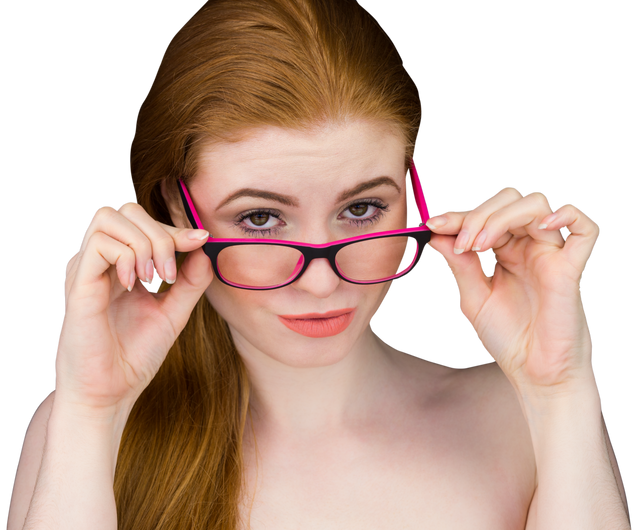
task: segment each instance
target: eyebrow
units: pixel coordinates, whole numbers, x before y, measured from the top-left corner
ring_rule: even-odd
[[[243,188],[228,196],[216,209],[216,211],[227,205],[233,201],[243,197],[248,197],[259,198],[279,202],[288,206],[299,207],[299,202],[293,197],[273,192],[251,188]],[[352,188],[343,192],[336,201],[337,204],[363,192],[377,187],[383,185],[388,185],[394,187],[400,194],[401,190],[394,180],[386,176],[381,176],[359,184]]]

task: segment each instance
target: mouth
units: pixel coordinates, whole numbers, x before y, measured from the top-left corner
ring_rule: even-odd
[[[333,336],[338,334],[345,330],[351,323],[355,314],[355,308],[348,308],[321,313],[311,313],[296,315],[277,315],[281,322],[288,328],[304,336],[316,338]]]
[[[345,308],[341,309],[325,312],[327,313],[310,313],[294,315],[279,315],[281,318],[295,320],[318,319],[328,319],[340,316],[350,312],[354,312],[355,308]]]

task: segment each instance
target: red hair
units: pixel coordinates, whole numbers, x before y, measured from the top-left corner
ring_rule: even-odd
[[[407,167],[413,151],[420,121],[420,104],[417,90],[392,42],[374,19],[355,0],[216,0],[207,2],[171,41],[150,91],[141,108],[131,151],[131,169],[138,201],[154,219],[167,224],[173,224],[159,187],[163,180],[174,184],[180,177],[188,179],[195,174],[200,146],[207,141],[236,141],[244,130],[266,125],[306,130],[328,122],[339,123],[354,119],[372,120],[394,127],[405,140]],[[136,401],[121,440],[114,485],[120,529],[134,530],[202,529],[229,530],[239,528],[239,498],[242,492],[242,441],[247,414],[250,388],[247,373],[231,339],[227,325],[203,296],[154,379]]]

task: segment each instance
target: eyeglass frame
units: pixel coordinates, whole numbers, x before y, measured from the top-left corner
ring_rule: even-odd
[[[323,258],[328,260],[333,271],[339,278],[352,284],[369,285],[395,280],[409,273],[417,264],[426,244],[430,241],[431,231],[426,225],[429,215],[423,192],[413,160],[411,160],[409,168],[414,195],[421,220],[419,227],[372,233],[322,244],[312,244],[292,241],[271,239],[239,238],[214,238],[210,235],[202,248],[206,255],[210,258],[214,272],[219,280],[225,284],[237,288],[251,290],[271,290],[287,286],[299,279],[314,259]],[[296,249],[301,253],[303,261],[299,260],[295,270],[286,282],[275,286],[260,287],[250,286],[235,283],[223,277],[218,268],[217,259],[221,251],[230,246],[247,245],[272,245],[285,246]],[[336,255],[344,247],[354,243],[366,240],[398,236],[403,235],[414,238],[419,246],[410,266],[400,274],[374,281],[357,281],[344,276],[341,272],[336,262]],[[202,224],[184,181],[179,179],[179,189],[185,212],[193,228],[206,230]]]

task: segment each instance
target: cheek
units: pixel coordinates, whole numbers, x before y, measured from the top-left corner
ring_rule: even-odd
[[[371,317],[375,313],[382,301],[386,295],[391,285],[391,281],[379,284],[373,285],[368,287],[369,290],[368,297],[372,306],[372,312]]]
[[[263,292],[232,288],[223,284],[216,278],[205,292],[209,302],[229,325],[247,337],[258,334],[265,338],[273,333],[279,327],[276,315],[294,313],[306,310],[313,311],[316,300],[309,300],[308,293],[289,287]],[[377,310],[389,289],[391,283],[384,283],[366,286],[360,286],[343,282],[332,296],[336,301],[328,305],[332,307],[358,307],[357,328],[361,331],[367,327],[372,316]],[[289,333],[284,327],[279,331]]]
[[[214,280],[205,292],[207,299],[214,308],[231,326],[241,329],[243,323],[255,321],[259,312],[265,310],[268,299],[269,293],[233,288],[225,285],[216,278]]]

